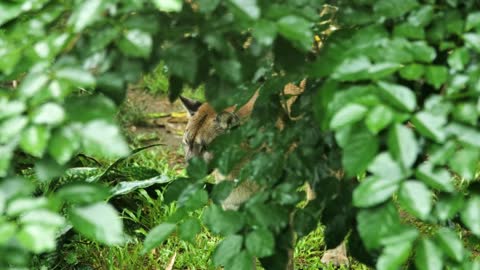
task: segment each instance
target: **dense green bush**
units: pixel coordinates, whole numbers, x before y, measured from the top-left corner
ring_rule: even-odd
[[[165,198],[180,205],[175,218],[154,228],[145,239],[145,252],[157,246],[175,230],[182,239],[190,240],[199,229],[199,220],[189,218],[188,211],[205,207],[210,197],[215,203],[205,209],[202,222],[213,232],[225,236],[213,255],[213,262],[229,269],[249,269],[252,256],[260,257],[266,269],[281,269],[291,235],[285,233],[290,214],[294,212],[295,231],[303,237],[320,222],[325,226],[327,246],[334,247],[348,234],[349,253],[356,259],[383,269],[396,269],[405,264],[421,269],[478,269],[480,226],[480,194],[477,171],[480,143],[478,116],[480,112],[480,5],[475,0],[377,0],[339,1],[196,0],[189,1],[173,0],[88,0],[82,1],[14,0],[0,2],[0,267],[28,266],[30,255],[55,250],[57,234],[68,224],[85,236],[108,245],[124,243],[123,225],[115,209],[105,201],[112,192],[95,176],[51,190],[41,189],[43,185],[56,181],[72,166],[71,160],[79,153],[104,158],[125,157],[130,151],[114,121],[117,106],[124,98],[126,87],[162,61],[167,67],[170,99],[175,101],[185,85],[195,88],[204,84],[206,99],[217,109],[245,102],[258,87],[262,87],[251,121],[216,141],[213,166],[225,173],[251,152],[256,152],[241,170],[239,179],[253,179],[266,187],[236,212],[224,211],[216,204],[232,189],[232,183],[217,185],[210,194],[202,187],[209,168],[200,161],[188,165],[189,178],[175,180],[166,191]],[[287,82],[297,82],[308,76],[307,88],[292,108],[296,120],[289,118],[282,109],[280,91]],[[305,208],[295,209],[305,196],[301,188],[306,181],[312,185],[319,196]],[[37,181],[33,181],[22,172],[33,165]],[[279,116],[284,120],[285,128],[281,133],[275,124]],[[238,146],[247,140],[250,150]],[[313,49],[314,37],[319,41]]]

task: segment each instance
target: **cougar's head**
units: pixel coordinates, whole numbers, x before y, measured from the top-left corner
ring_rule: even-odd
[[[183,137],[183,145],[186,161],[194,157],[198,157],[202,158],[207,162],[211,160],[213,156],[208,150],[209,144],[218,136],[226,132],[233,127],[239,125],[240,121],[239,116],[234,111],[235,107],[230,107],[219,113],[218,113],[207,103],[203,103],[183,97],[180,97],[181,101],[188,112],[189,118]]]
[[[180,96],[181,101],[188,112],[189,118],[183,137],[183,145],[186,161],[187,161],[194,157],[202,158],[208,162],[213,158],[212,153],[208,151],[209,144],[218,136],[226,132],[236,126],[249,117],[251,113],[256,100],[258,96],[258,89],[250,99],[250,100],[239,109],[235,106],[230,107],[219,113],[218,113],[207,103],[203,103]]]

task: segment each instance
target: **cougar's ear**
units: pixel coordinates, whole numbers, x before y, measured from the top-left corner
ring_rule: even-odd
[[[203,103],[198,101],[181,96],[180,95],[180,99],[183,105],[188,112],[190,116],[193,116],[198,109]]]
[[[217,115],[215,120],[219,127],[224,130],[227,130],[235,126],[239,125],[240,121],[239,117],[234,113],[230,112],[222,112]]]

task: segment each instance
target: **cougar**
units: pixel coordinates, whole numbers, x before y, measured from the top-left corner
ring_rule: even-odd
[[[180,99],[188,113],[189,117],[182,141],[186,162],[195,156],[203,159],[207,162],[213,158],[212,154],[207,150],[210,143],[218,136],[225,133],[230,129],[248,120],[253,110],[254,106],[259,94],[258,89],[247,103],[238,109],[234,106],[228,108],[221,112],[216,112],[211,105],[180,96]],[[261,188],[254,182],[244,181],[232,191],[228,197],[222,201],[222,207],[226,210],[235,210]],[[343,243],[337,248],[326,251],[321,259],[322,263],[338,265],[348,265],[349,261],[346,255],[346,251],[345,244]],[[285,86],[283,90],[283,94],[289,97],[283,106],[290,118],[290,108],[300,94],[305,90],[306,80],[303,80],[299,86],[290,83]],[[235,175],[224,176],[214,170],[215,182],[218,183],[224,181],[234,181]],[[315,195],[311,189],[307,185],[307,200],[313,199]],[[277,121],[276,125],[280,132],[285,126],[281,121]],[[293,249],[289,265],[287,268],[289,270],[293,269]]]

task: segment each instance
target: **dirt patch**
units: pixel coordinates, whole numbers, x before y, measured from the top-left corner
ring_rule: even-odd
[[[127,132],[132,143],[137,146],[142,146],[157,143],[163,143],[168,150],[178,150],[181,145],[181,138],[187,122],[187,115],[182,105],[178,99],[175,103],[170,103],[167,97],[163,96],[155,95],[145,91],[136,89],[132,89],[127,91],[127,97],[120,114],[120,118],[124,127]]]

